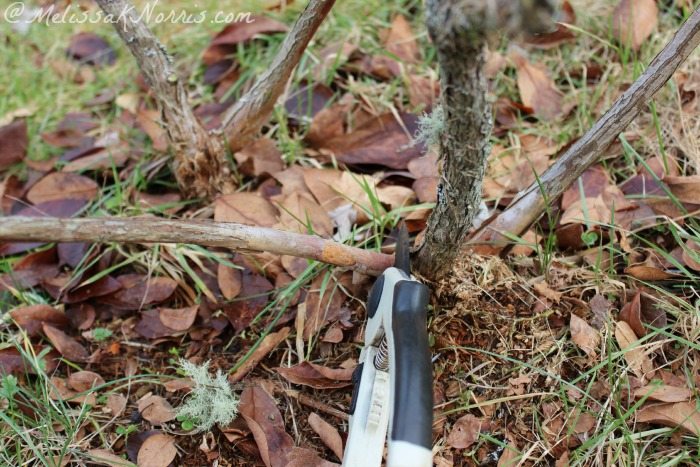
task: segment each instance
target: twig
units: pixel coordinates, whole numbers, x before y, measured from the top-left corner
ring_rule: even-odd
[[[290,331],[290,327],[286,327],[276,332],[268,334],[262,341],[260,345],[246,361],[242,366],[237,369],[234,373],[229,376],[229,382],[234,383],[239,382],[263,360],[271,352],[283,341],[286,339]]]
[[[297,400],[300,404],[305,405],[311,408],[335,417],[341,420],[347,421],[349,417],[347,413],[341,410],[319,401],[299,391],[295,390],[282,388],[278,386],[274,386],[276,391],[287,395]]]
[[[173,67],[172,60],[159,40],[140,19],[134,6],[127,0],[96,0],[102,10],[114,20],[113,24],[116,30],[132,54],[151,89],[155,100],[161,109],[164,122],[174,154],[174,171],[179,185],[185,194],[203,197],[210,197],[216,194],[232,191],[234,186],[223,140],[220,136],[212,136],[202,127],[188,102],[185,86]]]
[[[336,0],[310,0],[307,6],[300,16],[292,29],[285,38],[278,52],[270,66],[258,79],[249,91],[226,112],[222,120],[222,126],[233,152],[240,150],[255,137],[273,110],[277,100],[284,91],[288,80],[312,37],[331,9]]]
[[[700,9],[696,9],[676,33],[674,37],[652,61],[648,67],[636,81],[618,99],[584,136],[577,141],[547,170],[542,174],[538,181],[519,194],[509,207],[472,235],[469,246],[488,244],[492,251],[499,251],[508,244],[508,238],[501,233],[507,232],[514,235],[521,235],[542,214],[548,201],[556,200],[588,168],[597,162],[617,137],[640,112],[671,77],[678,67],[700,43]]]
[[[214,247],[222,247],[234,250],[264,252],[301,257],[351,269],[364,273],[378,275],[393,264],[393,256],[349,246],[315,236],[232,223],[173,220],[157,218],[49,218],[11,216],[0,218],[0,241],[44,242],[137,243],[183,243]]]

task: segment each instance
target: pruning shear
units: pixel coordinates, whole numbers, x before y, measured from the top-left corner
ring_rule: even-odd
[[[409,242],[406,227],[402,225],[399,232],[394,266],[386,269],[374,284],[367,302],[368,321],[365,331],[364,347],[361,353],[358,366],[353,374],[354,390],[350,409],[349,432],[343,463],[344,467],[372,467],[381,465],[388,430],[389,435],[388,444],[387,467],[432,467],[432,420],[433,410],[432,387],[432,365],[427,332],[427,306],[429,298],[429,289],[410,274]]]

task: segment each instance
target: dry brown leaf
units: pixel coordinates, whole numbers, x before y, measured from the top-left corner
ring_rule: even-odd
[[[194,385],[193,379],[189,378],[178,378],[176,379],[170,380],[164,383],[163,386],[167,392],[174,392],[183,391],[190,392]]]
[[[175,214],[183,207],[179,204],[181,200],[181,196],[177,193],[168,193],[156,194],[141,192],[139,191],[134,194],[134,201],[141,209],[145,210],[154,209],[169,214]]]
[[[550,300],[558,304],[563,294],[562,292],[556,291],[550,288],[548,284],[544,281],[540,281],[533,285],[534,290],[541,296]]]
[[[556,29],[552,32],[530,35],[526,37],[526,42],[531,45],[541,48],[546,49],[558,46],[562,43],[573,40],[575,36],[572,30],[563,24],[575,24],[576,20],[576,16],[574,10],[569,1],[564,0],[560,5]]]
[[[274,400],[261,386],[248,386],[243,391],[240,398],[239,411],[246,421],[253,435],[263,461],[267,467],[283,467],[287,465],[287,456],[294,445],[292,437],[286,433],[283,420]]]
[[[674,428],[681,427],[696,436],[700,436],[700,414],[695,401],[657,404],[649,404],[642,407],[637,413],[637,422],[643,422],[662,425]]]
[[[624,273],[629,275],[637,279],[645,281],[660,281],[672,279],[678,275],[676,275],[665,271],[656,267],[644,265],[633,265],[624,269]]]
[[[678,200],[685,203],[697,204],[700,199],[700,175],[694,175],[692,176],[667,176],[663,178],[663,182],[666,183],[669,189]]]
[[[162,397],[155,395],[148,395],[138,401],[138,409],[144,419],[155,425],[161,425],[176,418],[176,414],[174,408],[170,405],[168,401]]]
[[[299,124],[311,119],[328,106],[335,96],[334,90],[322,83],[309,84],[304,82],[297,87],[293,88],[284,104],[290,123]],[[280,161],[280,168],[277,170],[282,170],[281,155],[278,151],[278,158]],[[314,74],[319,73],[319,68],[315,67]]]
[[[217,274],[217,283],[224,297],[228,300],[232,300],[240,294],[242,285],[241,282],[241,273],[240,269],[232,268],[223,264],[219,264]]]
[[[229,381],[233,383],[238,382],[244,378],[246,374],[253,370],[260,362],[282,342],[288,337],[291,328],[285,327],[276,332],[270,333],[266,336],[255,350],[247,359],[243,365],[237,369],[234,373],[229,376]]]
[[[600,334],[583,319],[572,313],[571,315],[570,326],[571,334],[573,342],[588,355],[591,356],[595,355],[601,340]]]
[[[68,360],[79,362],[84,362],[88,360],[89,354],[85,347],[83,346],[74,339],[58,329],[46,323],[42,323],[42,330],[55,349]]]
[[[493,78],[502,70],[506,67],[507,61],[505,57],[500,53],[496,51],[489,50],[487,54],[486,62],[484,66],[484,72],[485,76],[489,79]]]
[[[23,119],[0,127],[0,171],[1,171],[23,160],[27,153],[28,141],[26,121]]]
[[[580,201],[582,197],[581,192],[581,184],[583,189],[583,198],[594,198],[603,194],[606,187],[611,184],[609,177],[605,169],[599,164],[588,169],[566,190],[562,196],[561,208],[566,211],[575,201]]]
[[[350,288],[351,275],[341,275],[340,279],[334,278],[331,282],[325,283],[323,278],[319,276],[312,283],[308,291],[304,302],[306,307],[306,316],[303,335],[304,339],[310,339],[317,333],[327,324],[336,321],[349,318],[349,314],[347,314],[347,308],[343,307],[345,296],[338,285],[339,280],[343,286]]]
[[[37,374],[33,365],[25,359],[18,349],[14,347],[7,348],[0,349],[0,373],[5,374],[13,374],[17,375],[32,374]],[[49,374],[55,370],[61,358],[54,350],[50,349],[48,354],[42,359],[46,366],[43,370]],[[36,346],[32,349],[34,355],[42,354],[44,348]]]
[[[440,91],[439,82],[436,77],[432,75],[428,76],[420,76],[409,74],[406,78],[406,86],[410,104],[413,109],[419,110],[432,109],[435,105],[439,97]]]
[[[165,277],[148,277],[147,275],[135,274],[124,274],[116,278],[122,288],[113,294],[97,298],[99,302],[107,304],[121,310],[137,310],[147,306],[159,303],[168,299],[174,292],[177,287],[177,282],[171,278]]]
[[[405,113],[399,115],[400,122],[393,113],[386,113],[363,123],[349,133],[320,142],[320,146],[334,154],[338,161],[352,165],[362,165],[366,164],[379,165],[399,170],[404,170],[412,159],[422,156],[426,148],[421,144],[416,144],[412,139],[418,128],[418,121],[417,116]]]
[[[26,196],[29,201],[36,205],[37,204],[54,201],[73,199],[77,200],[90,201],[96,197],[98,192],[98,185],[92,180],[88,178],[77,174],[65,172],[56,172],[48,175],[37,182],[28,192]]]
[[[163,126],[161,115],[159,111],[152,109],[144,109],[139,110],[136,114],[136,120],[140,126],[152,141],[152,148],[158,152],[165,152],[168,148],[168,138],[167,133]]]
[[[74,390],[78,392],[84,392],[94,388],[105,384],[105,380],[98,374],[90,371],[78,371],[70,375],[67,380],[67,384]]]
[[[136,465],[106,449],[89,449],[86,453],[92,463],[110,467],[137,467]]]
[[[322,342],[333,343],[337,344],[343,341],[344,335],[342,329],[338,326],[330,326],[322,338]]]
[[[518,464],[521,454],[513,440],[509,440],[508,444],[503,451],[498,461],[497,467],[514,467]]]
[[[9,314],[19,327],[25,330],[28,336],[32,337],[40,334],[42,327],[42,323],[47,323],[58,328],[64,328],[68,326],[69,322],[65,314],[48,305],[41,304],[37,305],[25,306],[13,309]]]
[[[240,192],[218,197],[215,202],[214,219],[219,222],[235,222],[253,226],[270,227],[274,226],[278,221],[278,211],[269,201],[255,193]]]
[[[406,18],[402,15],[398,13],[394,18],[391,24],[391,28],[385,33],[382,41],[387,51],[394,55],[406,63],[414,64],[419,62],[421,58],[420,51],[410,24]]]
[[[572,224],[575,223],[595,226],[601,224],[605,225],[610,223],[613,218],[609,205],[603,198],[603,196],[597,196],[597,197],[574,201],[563,214],[560,220],[560,225]]]
[[[305,234],[309,233],[309,227],[317,235],[327,237],[331,236],[333,232],[333,225],[331,220],[327,213],[310,195],[297,193],[293,193],[277,201],[280,209],[279,224],[275,227],[285,230]]]
[[[182,331],[177,331],[164,325],[160,318],[159,310],[155,309],[147,309],[140,312],[140,319],[137,324],[133,327],[133,330],[142,336],[148,339],[157,339],[182,334]]]
[[[347,171],[341,171],[333,169],[325,169],[303,168],[303,178],[306,185],[320,205],[328,212],[332,211],[343,205],[352,204],[355,206],[369,207],[369,198],[362,188],[362,184],[366,184],[373,189],[376,185],[376,181],[371,176],[355,174]]]
[[[637,398],[646,398],[657,401],[671,403],[689,401],[694,393],[686,387],[679,387],[662,384],[651,384],[638,388],[634,392],[634,396]]]
[[[341,437],[337,429],[327,422],[314,412],[309,415],[308,420],[309,424],[314,431],[318,434],[324,444],[335,454],[338,459],[343,460],[343,445]]]
[[[635,343],[638,339],[631,327],[624,321],[617,321],[615,331],[615,336],[620,348],[624,353],[624,357],[631,369],[639,379],[647,380],[653,376],[654,370],[653,364],[642,348],[639,347],[639,343]]]
[[[90,154],[76,159],[62,167],[61,172],[79,172],[91,170],[95,171],[115,167],[119,168],[125,165],[129,158],[129,148],[125,146],[118,146],[110,148],[101,148]]]
[[[285,24],[268,17],[257,15],[251,15],[249,20],[232,22],[216,35],[203,55],[203,63],[210,65],[224,59],[236,50],[236,45],[242,43],[249,41],[260,35],[281,32],[286,32],[288,28]]]
[[[631,328],[637,336],[643,336],[647,333],[641,319],[641,292],[637,291],[633,298],[623,306],[620,312],[619,317],[620,320],[626,322]]]
[[[118,108],[124,109],[135,115],[137,114],[141,98],[140,98],[139,94],[133,93],[124,93],[117,96],[114,102]]]
[[[305,361],[297,365],[290,367],[279,367],[275,369],[282,377],[295,384],[304,385],[319,389],[330,389],[346,387],[352,384],[351,380],[353,369],[332,369]]]
[[[349,93],[344,95],[338,101],[322,110],[315,115],[311,123],[305,139],[313,147],[322,147],[326,140],[343,136],[345,128],[345,119],[352,109],[354,104],[354,96]]]
[[[72,148],[83,147],[93,143],[93,139],[87,136],[88,132],[100,126],[100,123],[94,120],[90,114],[86,113],[68,113],[61,122],[59,122],[53,132],[42,133],[42,138],[50,145],[67,148]]]
[[[610,312],[612,305],[602,294],[596,294],[589,302],[590,309],[594,316],[592,323],[593,327],[598,330],[602,329],[606,322],[608,321]]]
[[[437,189],[439,181],[439,177],[423,177],[415,180],[412,187],[420,203],[435,203],[437,200]]]
[[[587,433],[595,427],[597,420],[592,414],[586,412],[578,415],[575,425],[573,428],[574,433],[580,434]]]
[[[388,185],[377,188],[376,193],[378,198],[383,204],[388,205],[390,210],[394,210],[403,207],[411,205],[415,200],[415,192],[410,188],[398,185]]]
[[[65,379],[57,377],[50,377],[49,397],[53,400],[62,400],[74,404],[85,404],[94,406],[96,403],[96,395],[93,393],[83,394],[79,394],[75,391],[69,388]]]
[[[700,271],[700,243],[689,239],[686,242],[682,252],[682,259],[685,264],[690,268],[696,271]]]
[[[287,455],[285,467],[340,467],[340,465],[323,459],[313,450],[307,448],[293,447]]]
[[[245,175],[258,177],[265,174],[273,174],[283,170],[284,164],[281,153],[272,139],[263,137],[242,149],[234,155],[237,165],[239,171]]]
[[[547,71],[540,65],[535,65],[529,62],[527,58],[518,53],[515,53],[511,55],[516,65],[517,75],[517,84],[523,104],[527,107],[531,108],[535,115],[545,120],[553,120],[561,116],[565,113],[562,100],[562,95],[556,87],[553,81],[549,76]]]
[[[124,412],[126,408],[127,404],[127,399],[123,395],[116,393],[111,393],[107,396],[107,400],[105,405],[105,409],[109,412],[112,417],[117,417],[121,416]]]
[[[477,441],[482,428],[488,426],[488,422],[471,414],[467,414],[459,418],[454,424],[447,438],[447,444],[452,447],[458,449],[465,449],[471,446]]]
[[[407,167],[409,171],[416,179],[424,177],[437,177],[440,175],[439,170],[439,163],[437,154],[434,152],[430,152],[424,156],[413,159],[409,162]]]
[[[68,56],[82,63],[93,65],[113,65],[116,60],[116,53],[106,40],[93,33],[87,32],[81,32],[72,36],[66,52]]]
[[[31,106],[25,107],[17,108],[6,113],[0,116],[0,127],[6,126],[10,124],[15,120],[32,116],[37,110],[34,105],[29,105]]]
[[[193,325],[196,318],[199,307],[197,304],[193,306],[179,309],[161,308],[159,310],[159,317],[161,322],[167,327],[176,331],[186,331]]]
[[[235,329],[239,331],[246,328],[250,323],[266,305],[269,299],[268,295],[274,287],[266,278],[252,272],[250,269],[246,268],[241,272],[241,291],[236,300],[224,306],[224,312]]]
[[[656,0],[621,0],[613,12],[612,24],[613,28],[613,34],[619,42],[630,47],[637,51],[643,43],[651,34],[656,28],[658,21],[658,8],[656,4]]]
[[[137,463],[139,467],[167,467],[175,458],[177,454],[177,450],[174,438],[164,433],[157,432],[148,437],[143,443],[138,451]]]

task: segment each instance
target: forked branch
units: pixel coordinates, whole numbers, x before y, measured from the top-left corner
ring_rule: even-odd
[[[134,57],[153,93],[154,98],[162,112],[163,125],[167,132],[174,155],[173,164],[174,172],[181,190],[187,195],[207,198],[219,193],[226,193],[232,191],[234,185],[222,137],[212,137],[201,125],[188,102],[188,96],[183,82],[174,68],[170,57],[161,43],[139,17],[134,7],[126,0],[96,0],[103,11],[113,19],[113,25],[127,47]]]
[[[235,188],[227,156],[227,150],[237,151],[253,140],[268,119],[277,101],[282,94],[293,71],[299,62],[309,42],[329,12],[336,0],[311,0],[287,36],[270,66],[258,79],[250,90],[223,116],[223,132],[232,146],[227,149],[221,131],[207,132],[200,124],[188,102],[185,86],[173,67],[171,59],[163,46],[145,24],[141,21],[132,4],[127,0],[96,0],[105,13],[115,19],[114,27],[134,57],[152,90],[154,98],[162,110],[163,120],[174,154],[174,172],[181,190],[187,195],[212,198],[218,194],[230,192]]]
[[[349,246],[315,236],[232,223],[174,220],[156,218],[47,218],[10,216],[2,218],[0,225],[0,241],[120,243],[173,243],[194,244],[211,247],[220,247],[241,251],[267,252],[301,257],[347,268],[369,274],[378,275],[393,264],[393,256]]]

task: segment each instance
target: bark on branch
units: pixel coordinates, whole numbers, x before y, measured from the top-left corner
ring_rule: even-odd
[[[230,146],[233,152],[240,150],[253,139],[266,122],[274,108],[275,104],[284,91],[288,81],[294,69],[299,62],[310,40],[333,6],[336,0],[310,0],[307,6],[300,16],[292,29],[285,38],[273,61],[266,71],[259,77],[251,89],[224,114],[222,125]]]
[[[275,254],[297,256],[355,270],[369,274],[378,275],[393,264],[393,256],[352,247],[315,236],[232,223],[172,220],[157,218],[46,218],[10,216],[2,218],[0,225],[0,241],[44,242],[137,243],[179,243],[194,244],[211,247],[221,247],[241,251],[269,252]]]
[[[508,239],[502,233],[507,232],[514,235],[521,235],[538,219],[545,209],[546,203],[556,200],[587,168],[596,163],[622,131],[626,128],[670,78],[680,65],[700,43],[700,8],[697,8],[680,28],[672,39],[652,61],[639,78],[623,93],[606,113],[547,170],[540,176],[540,180],[519,194],[509,207],[473,235],[469,243],[472,246],[480,244],[487,244],[499,251],[508,244]]]
[[[212,137],[201,125],[188,102],[185,86],[174,68],[170,57],[161,43],[140,19],[137,10],[126,0],[96,0],[103,11],[114,19],[114,27],[134,57],[153,93],[154,98],[162,111],[163,125],[167,131],[172,149],[174,153],[173,166],[174,172],[181,190],[187,195],[208,198],[218,193],[227,193],[235,188],[222,137]]]
[[[436,47],[441,79],[441,105],[444,121],[440,139],[439,155],[442,173],[438,190],[437,203],[430,217],[423,243],[415,253],[416,265],[422,275],[435,280],[450,268],[468,232],[481,200],[481,190],[486,161],[489,154],[489,139],[492,126],[491,109],[487,99],[487,84],[483,70],[485,62],[485,47],[488,33],[494,28],[505,29],[510,32],[540,30],[550,25],[553,11],[548,0],[428,0],[426,21],[430,35]]]

